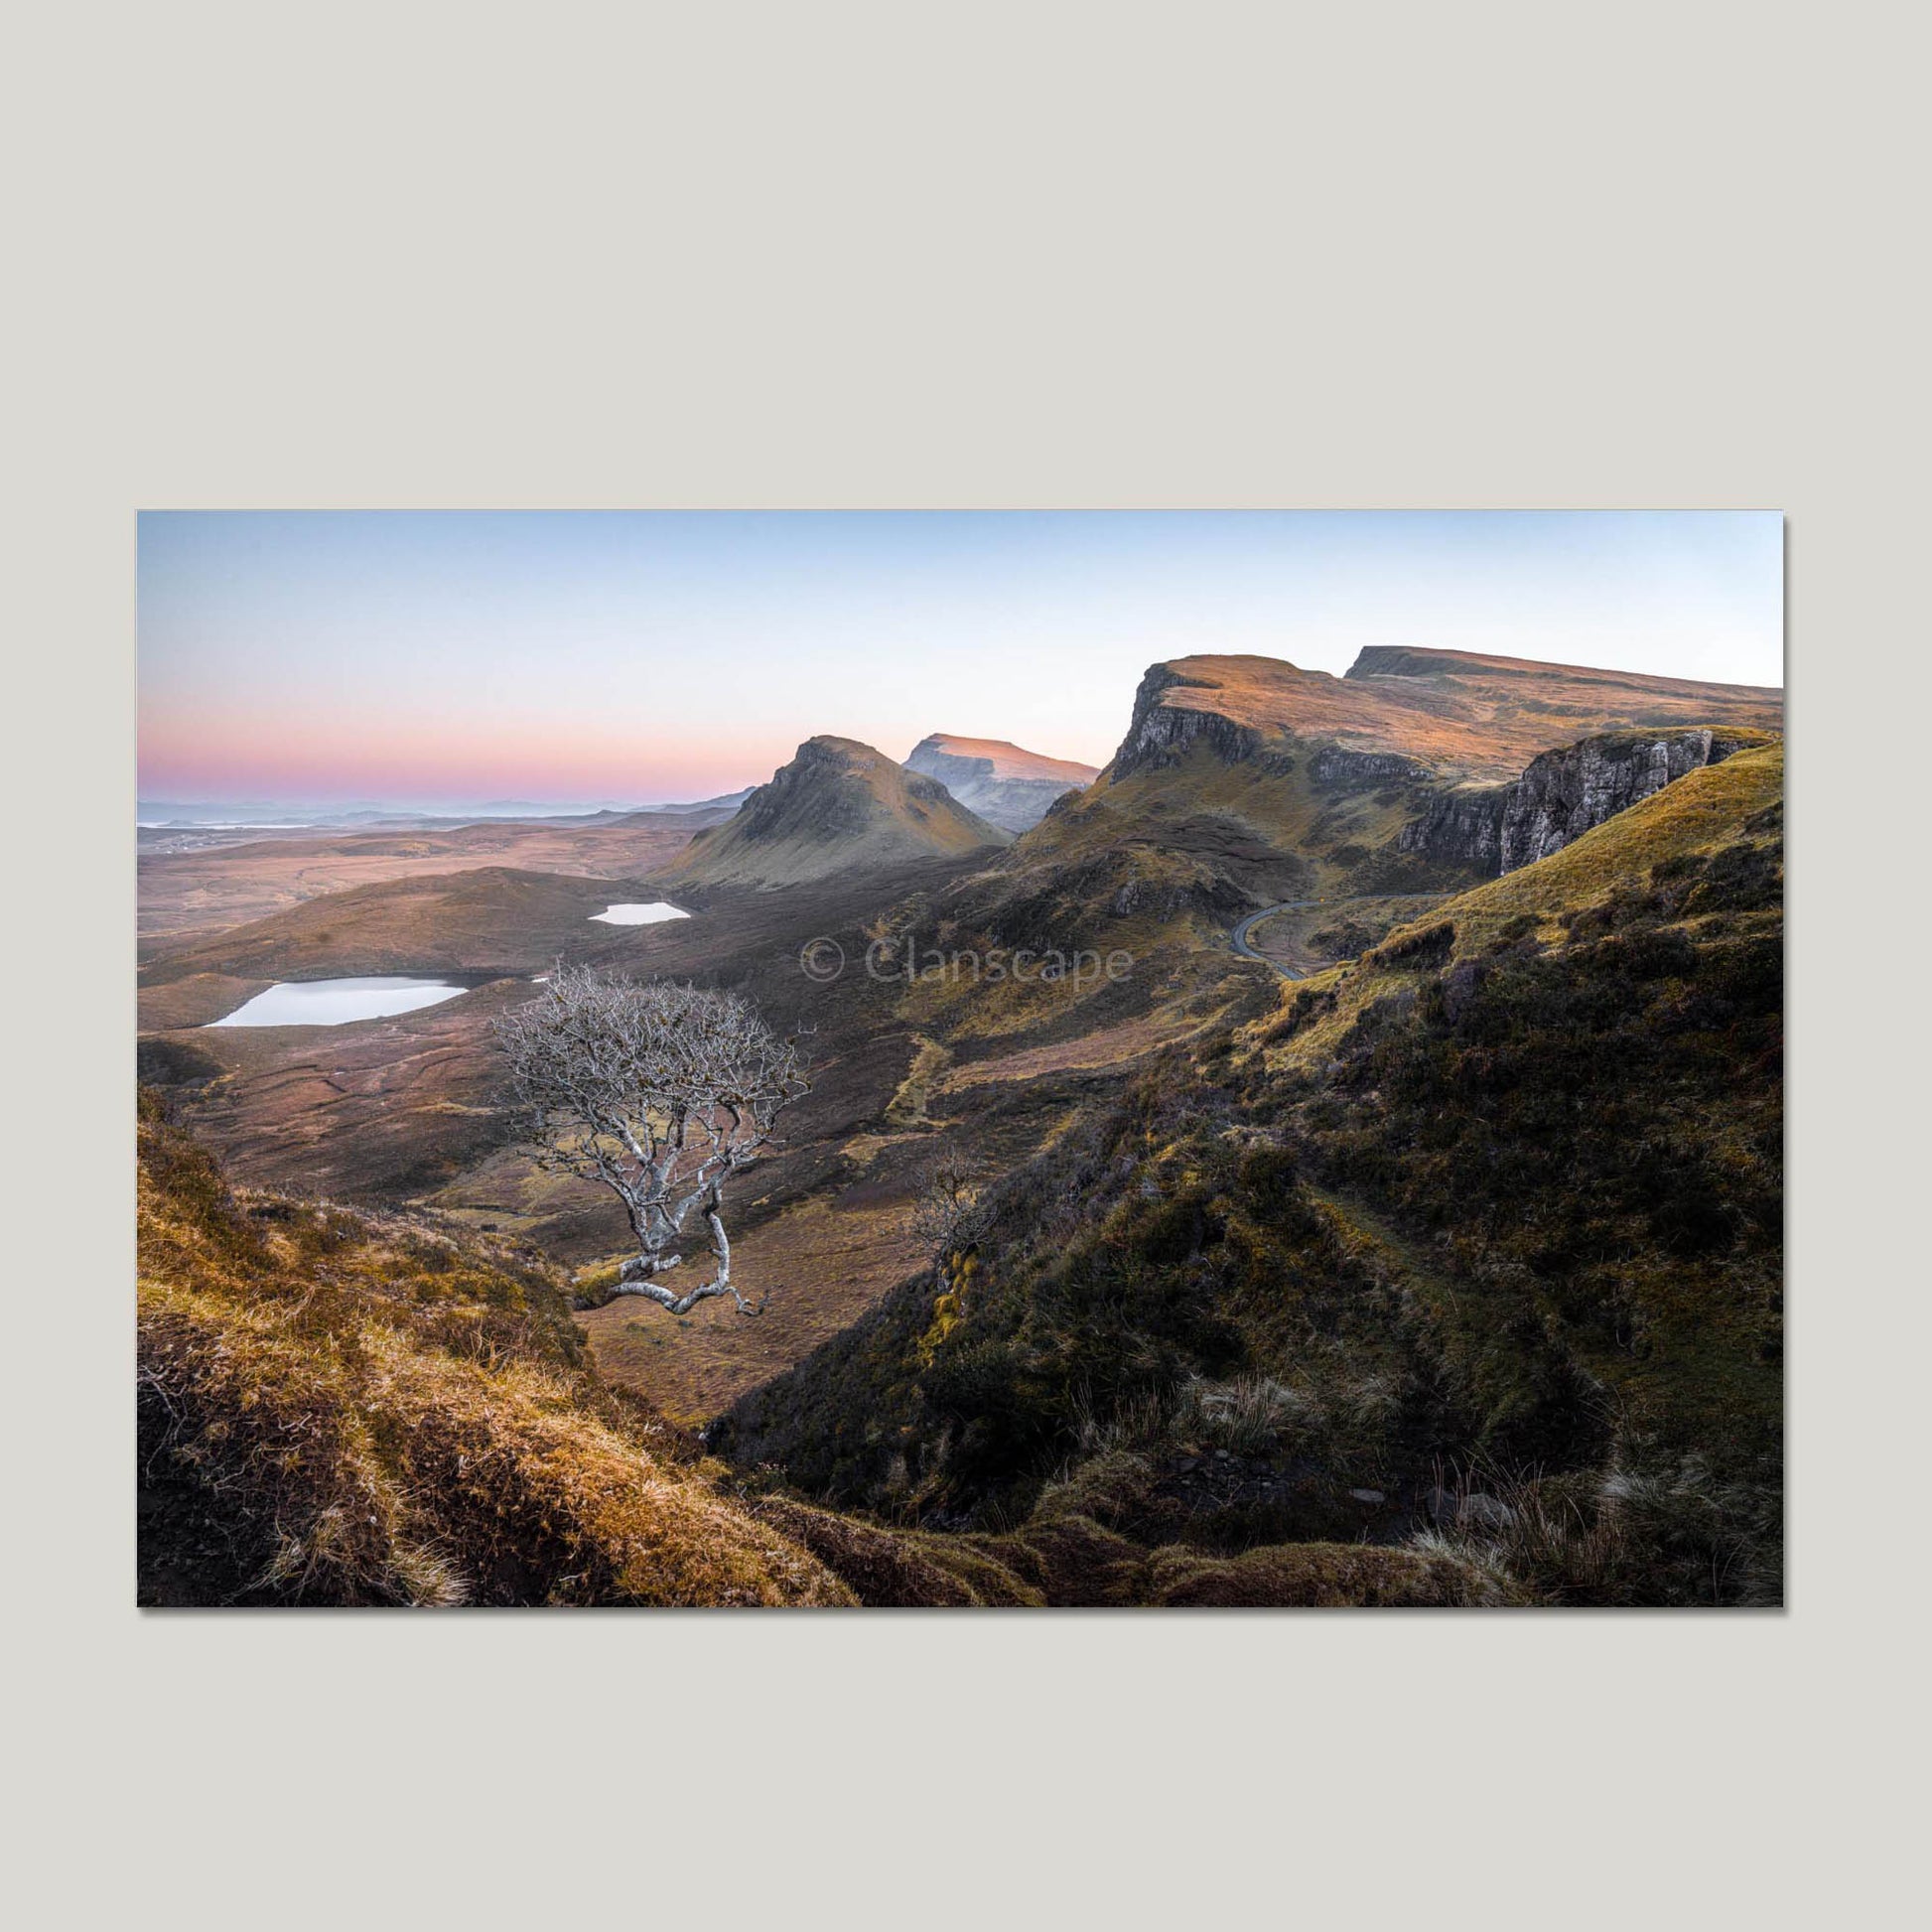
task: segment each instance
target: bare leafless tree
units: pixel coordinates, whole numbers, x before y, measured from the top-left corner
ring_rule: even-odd
[[[750,1001],[736,994],[667,983],[640,984],[591,967],[557,967],[541,998],[501,1016],[494,1031],[509,1067],[511,1091],[545,1167],[601,1182],[621,1199],[639,1252],[622,1265],[617,1293],[643,1297],[679,1315],[710,1297],[731,1296],[740,1314],[761,1313],[734,1285],[723,1208],[724,1184],[766,1147],[782,1108],[810,1090],[793,1043],[772,1034]],[[693,1213],[709,1231],[714,1278],[678,1296],[657,1279],[686,1259],[677,1251]]]
[[[985,1176],[978,1165],[950,1151],[929,1164],[919,1177],[913,1206],[912,1229],[933,1267],[936,1281],[943,1289],[948,1259],[979,1236]]]

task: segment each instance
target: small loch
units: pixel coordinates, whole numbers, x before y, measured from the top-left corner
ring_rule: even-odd
[[[592,916],[594,921],[621,925],[641,925],[691,916],[682,909],[665,901],[614,903],[601,912]]]
[[[207,1024],[219,1027],[329,1026],[412,1012],[459,996],[469,988],[437,980],[402,977],[355,977],[311,981],[279,983],[268,988],[225,1017]]]

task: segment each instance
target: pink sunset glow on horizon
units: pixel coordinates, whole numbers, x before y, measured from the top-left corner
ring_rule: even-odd
[[[460,733],[433,714],[367,720],[346,712],[308,714],[294,733],[286,721],[236,708],[215,714],[143,720],[140,791],[156,797],[266,798],[308,801],[522,798],[541,800],[613,799],[651,803],[718,796],[767,779],[797,749],[777,736],[707,742],[685,734],[640,732],[596,719],[577,724],[464,719]]]
[[[1366,645],[1420,645],[1746,684],[1782,682],[1782,519],[1772,512],[162,512],[140,517],[140,794],[150,799],[471,803],[500,799],[650,804],[712,797],[764,781],[812,735],[847,736],[900,759],[929,733],[1007,741],[1047,757],[1105,765],[1128,726],[1135,689],[1148,665],[1197,653],[1254,653],[1340,675]]]

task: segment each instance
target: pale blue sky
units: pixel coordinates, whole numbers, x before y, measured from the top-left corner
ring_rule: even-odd
[[[1149,663],[1196,651],[1253,651],[1340,674],[1366,643],[1444,646],[1741,683],[1781,683],[1782,523],[1776,512],[1371,512],[622,513],[147,513],[139,526],[143,796],[464,803],[498,797],[658,800],[707,794],[765,779],[805,737],[823,731],[864,740],[899,759],[928,731],[1006,738],[1045,754],[1105,762],[1126,726],[1134,686]]]

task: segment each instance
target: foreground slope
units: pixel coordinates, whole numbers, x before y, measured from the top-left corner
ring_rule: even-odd
[[[968,859],[1008,843],[1010,834],[967,811],[939,782],[902,767],[868,745],[822,735],[808,740],[768,783],[756,789],[728,822],[697,834],[676,859],[654,876],[665,886],[726,886],[769,889],[938,858]]]
[[[849,1592],[799,1547],[715,1494],[661,1422],[602,1391],[586,1373],[554,1274],[526,1256],[396,1217],[374,1218],[271,1195],[230,1195],[205,1155],[163,1123],[149,1101],[141,1120],[139,1356],[143,1480],[140,1564],[143,1601],[796,1603],[852,1601]]]
[[[529,1255],[417,1217],[375,1216],[265,1193],[231,1193],[204,1153],[163,1121],[158,1100],[145,1094],[139,1134],[139,1600],[161,1606],[243,1604],[1019,1605],[1143,1602],[1430,1605],[1510,1600],[1484,1569],[1449,1552],[1360,1551],[1325,1546],[1259,1552],[1228,1564],[1159,1534],[1180,1526],[1130,1457],[1055,1491],[1017,1529],[967,1537],[922,1533],[827,1511],[765,1484],[743,1486],[641,1403],[606,1388],[586,1366],[553,1270]]]
[[[1781,1593],[1781,746],[1770,744],[1695,771],[1545,859],[1449,901],[1348,966],[1280,992],[1272,1014],[1199,1036],[1147,1069],[1128,1097],[999,1183],[947,1261],[946,1284],[908,1283],[840,1339],[738,1405],[718,1439],[736,1458],[774,1465],[826,1502],[896,1507],[923,1520],[973,1525],[1033,1509],[1067,1462],[1130,1453],[1204,1549],[1320,1539],[1457,1550],[1541,1600],[1584,1603],[1765,1602]]]

